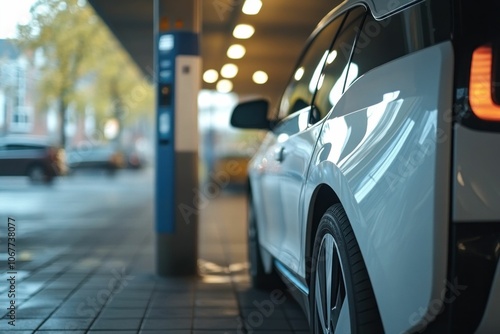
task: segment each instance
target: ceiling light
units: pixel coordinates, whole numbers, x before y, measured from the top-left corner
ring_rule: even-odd
[[[238,71],[238,67],[234,64],[228,63],[223,66],[221,70],[221,76],[225,78],[233,78],[237,75]]]
[[[267,82],[268,80],[268,76],[266,72],[262,71],[256,71],[253,75],[252,77],[253,81],[257,84],[263,84]]]
[[[230,46],[227,52],[227,56],[232,59],[240,59],[244,56],[246,51],[244,47],[242,45],[236,44],[234,44]]]
[[[236,38],[241,39],[247,39],[251,37],[254,34],[255,30],[253,26],[246,24],[239,24],[234,28],[233,32],[233,36]]]
[[[218,77],[218,73],[217,71],[213,69],[208,69],[210,70],[205,71],[203,75],[203,80],[208,83],[213,83],[217,81]]]
[[[232,82],[226,79],[223,79],[219,81],[216,86],[217,91],[221,93],[228,93],[232,91],[233,87],[233,86]]]
[[[299,82],[304,74],[304,69],[305,68],[301,67],[297,69],[294,75],[294,79]]]
[[[242,11],[244,14],[251,15],[257,15],[260,10],[262,6],[262,4],[261,0],[246,0],[243,6]]]

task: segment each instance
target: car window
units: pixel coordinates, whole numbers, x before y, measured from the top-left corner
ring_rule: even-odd
[[[357,69],[356,76],[352,75],[351,80],[346,85],[347,88],[356,78],[373,69],[390,61],[405,55],[409,52],[410,44],[407,35],[410,35],[405,26],[405,13],[400,13],[391,16],[381,21],[375,20],[371,14],[367,15],[356,44],[352,59],[352,66]]]
[[[341,15],[327,25],[316,36],[309,44],[300,61],[286,89],[280,104],[279,113],[278,117],[283,118],[293,113],[310,105],[321,73],[331,45],[341,25],[345,15]]]
[[[20,144],[9,144],[5,146],[7,150],[26,150],[41,149],[44,147],[39,145]]]
[[[365,7],[358,7],[350,11],[326,59],[325,67],[318,82],[318,90],[314,99],[311,120],[313,122],[320,120],[333,108],[342,95],[346,79],[350,81],[357,76],[357,69],[355,65],[348,66],[349,60],[354,43],[361,26],[366,13]]]

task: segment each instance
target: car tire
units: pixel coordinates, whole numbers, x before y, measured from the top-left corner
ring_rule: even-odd
[[[274,270],[270,273],[266,273],[262,259],[261,248],[258,237],[258,228],[253,204],[250,196],[249,195],[247,216],[248,222],[248,231],[247,238],[249,266],[249,271],[252,287],[258,289],[267,290],[278,287],[281,281]]]
[[[28,174],[27,172],[29,178],[32,183],[51,183],[52,179],[47,173],[43,166],[38,164],[34,164],[36,165],[32,165],[28,170]]]
[[[328,209],[320,221],[314,241],[311,278],[309,287],[310,295],[311,325],[313,333],[341,333],[372,334],[384,332],[375,298],[366,267],[356,239],[343,207],[339,204],[335,204]]]

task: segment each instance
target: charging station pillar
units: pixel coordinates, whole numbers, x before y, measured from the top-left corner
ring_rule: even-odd
[[[201,83],[201,59],[199,49],[199,4],[197,0],[187,0],[182,6],[166,0],[155,0],[155,81],[157,88],[156,96],[157,104],[156,120],[157,126],[155,192],[156,264],[156,272],[161,276],[197,275],[198,234],[198,215],[195,211],[198,187],[198,128],[197,124],[198,110],[197,101]],[[162,20],[169,22],[176,22],[174,26],[159,28]],[[180,7],[188,11],[183,13],[178,11]],[[187,207],[189,214],[185,214]]]

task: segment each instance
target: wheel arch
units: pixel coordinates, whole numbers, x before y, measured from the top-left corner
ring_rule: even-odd
[[[331,206],[341,202],[338,196],[335,192],[329,185],[322,183],[317,186],[312,195],[310,202],[307,218],[306,241],[305,249],[306,269],[306,280],[309,285],[309,283],[312,267],[312,254],[314,242],[314,238],[321,219],[323,215],[328,209]]]

